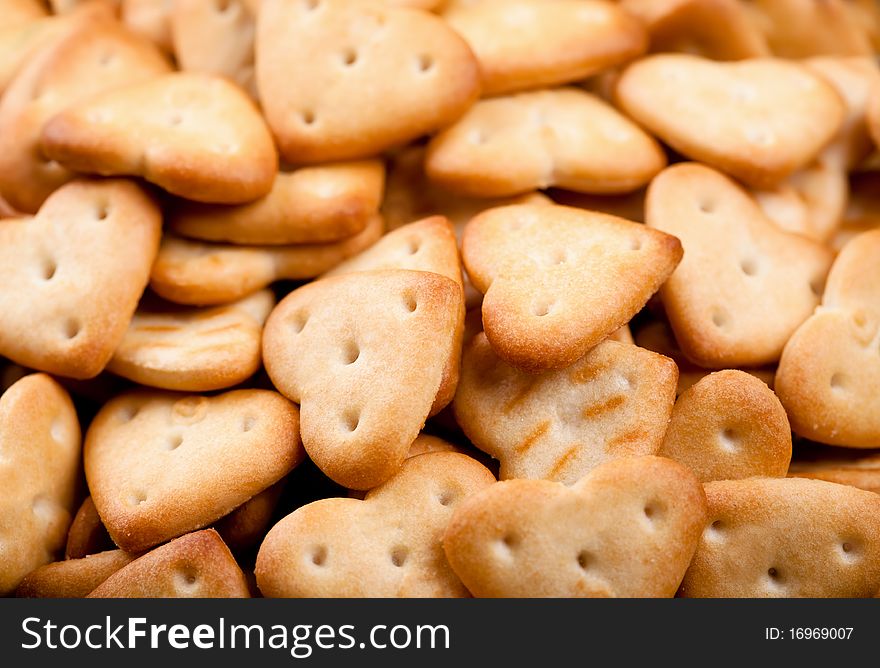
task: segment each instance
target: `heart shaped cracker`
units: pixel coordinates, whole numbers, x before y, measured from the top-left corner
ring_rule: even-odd
[[[234,204],[252,201],[269,193],[277,170],[277,157],[270,133],[258,111],[241,89],[222,78],[209,75],[177,72],[103,93],[71,106],[55,116],[43,128],[42,147],[45,155],[76,171],[140,176],[174,194],[197,201]]]
[[[342,240],[362,232],[372,216],[377,214],[383,191],[384,167],[380,161],[372,160],[279,171],[269,194],[253,203],[237,206],[208,205],[181,201],[171,212],[169,227],[177,234],[202,240],[252,245],[319,243]]]
[[[304,455],[298,434],[299,422],[297,408],[275,392],[260,390],[238,390],[212,397],[154,392],[124,393],[103,406],[88,429],[84,450],[85,472],[95,506],[115,543],[127,551],[138,551],[214,522],[282,478],[300,462]]]
[[[660,291],[667,314],[679,345],[689,358],[706,368],[756,366],[776,361],[789,337],[818,304],[822,284],[831,262],[831,254],[824,246],[798,235],[784,232],[767,220],[755,202],[734,182],[711,168],[694,163],[682,163],[665,170],[650,186],[646,203],[647,225],[679,237],[684,248],[684,259]]]
[[[297,289],[280,302],[267,321],[263,338],[263,362],[274,385],[287,397],[300,404],[302,441],[313,462],[331,479],[352,489],[369,489],[382,483],[397,471],[434,405],[448,367],[451,351],[460,341],[463,316],[461,286],[443,275],[423,271],[389,270],[354,273],[323,279]]]
[[[80,474],[80,427],[74,407],[67,393],[51,378],[43,374],[33,374],[15,382],[0,398],[0,487],[5,491],[0,498],[0,595],[5,596],[13,592],[23,577],[39,566],[51,562],[64,545],[68,527],[75,508],[74,501]]]
[[[34,213],[51,193],[75,175],[44,156],[40,146],[41,133],[46,123],[57,113],[72,104],[123,85],[150,79],[168,71],[169,64],[151,44],[130,34],[117,24],[101,19],[88,23],[84,17],[65,29],[53,44],[31,58],[4,95],[0,104],[0,193],[16,210]]]
[[[448,220],[439,215],[403,226],[387,234],[374,245],[357,255],[341,263],[327,273],[325,277],[363,271],[401,269],[433,272],[454,280],[464,290],[460,259],[454,229]],[[452,401],[458,381],[464,318],[464,302],[462,301],[460,327],[455,333],[440,388],[429,415],[435,415]]]
[[[264,290],[232,304],[208,309],[180,309],[167,304],[154,307],[142,304],[134,316],[123,339],[107,366],[108,370],[143,385],[165,389],[197,392],[226,388],[244,381],[259,369],[262,326],[274,306],[274,297],[270,291]]]
[[[15,593],[16,597],[35,598],[84,598],[109,577],[135,559],[136,556],[120,550],[111,550],[79,558],[50,563],[34,570],[23,579]]]
[[[648,47],[645,31],[638,21],[618,6],[605,2],[574,0],[509,0],[505,2],[488,2],[453,5],[443,12],[443,17],[467,42],[480,62],[485,94],[491,95],[580,81],[595,73],[627,61],[641,54]]]
[[[416,456],[407,460],[398,473],[382,485],[368,492],[364,500],[337,498],[325,499],[303,506],[282,520],[269,532],[260,548],[255,570],[259,589],[267,597],[463,597],[469,594],[447,564],[440,539],[454,511],[468,498],[493,484],[495,479],[485,467],[465,455],[447,451]]]
[[[157,548],[135,560],[112,575],[89,594],[88,598],[248,598],[250,594],[245,577],[226,545],[214,530],[204,530],[185,535]]]
[[[784,349],[777,374],[776,390],[789,415],[795,433],[819,442],[856,447],[880,447],[880,290],[880,229],[858,235],[846,245],[836,259],[829,275],[821,307],[794,332]]]
[[[623,456],[655,454],[660,447],[675,399],[677,370],[672,360],[635,346],[611,341],[601,343],[567,369],[530,375],[509,366],[497,357],[482,332],[469,343],[462,358],[462,375],[453,405],[456,419],[471,442],[501,462],[500,479],[537,478],[572,484],[603,462]]]
[[[192,241],[165,234],[150,279],[151,288],[158,294],[168,300],[183,304],[203,305],[228,303],[254,293],[281,279],[303,279],[314,278],[373,244],[382,235],[383,223],[381,216],[375,215],[370,218],[365,228],[359,234],[334,242],[280,246],[242,246]]]
[[[513,366],[531,372],[567,367],[636,314],[674,269],[681,257],[681,246],[675,238],[622,219],[567,207],[519,205],[492,209],[477,216],[466,227],[463,242],[463,260],[473,285],[485,295],[482,306],[483,324],[488,339],[498,356]]]
[[[119,180],[77,180],[62,187],[49,198],[35,217],[3,221],[0,225],[0,262],[5,274],[0,286],[0,353],[25,366],[76,378],[91,378],[103,369],[121,340],[145,286],[159,243],[162,216],[153,201],[135,183]]]
[[[738,0],[622,0],[621,7],[643,21],[650,37],[650,51],[655,52],[679,52],[690,53],[717,60],[736,60],[769,56],[770,52],[765,38],[751,19],[747,10]]]
[[[626,192],[643,186],[666,165],[666,158],[656,141],[631,121],[599,98],[579,89],[561,88],[479,101],[453,126],[437,135],[429,144],[425,168],[430,179],[454,192],[477,197],[505,197],[552,186],[587,192],[607,193]]]
[[[543,480],[512,480],[499,483],[467,499],[456,511],[442,540],[449,563],[471,593],[479,597],[673,597],[692,557],[706,519],[705,497],[701,486],[685,467],[666,459],[647,456],[618,459],[601,465],[571,487]]]
[[[780,57],[799,58],[823,54],[852,55],[872,55],[872,48],[867,34],[864,29],[865,23],[858,21],[860,17],[851,11],[855,3],[849,0],[824,0],[818,3],[811,0],[751,0],[744,4],[753,15],[753,19],[765,34],[773,53]]]
[[[681,594],[690,597],[871,597],[880,589],[880,495],[850,487],[816,480],[767,478],[706,483],[705,487],[709,511],[705,530],[681,587]]]
[[[762,381],[743,371],[724,370],[706,376],[682,394],[676,402],[662,446],[657,454],[673,459],[689,467],[702,482],[755,477],[784,477],[788,469],[792,451],[791,431],[785,411],[775,394]]]
[[[479,95],[480,77],[477,63],[467,44],[441,19],[426,12],[344,0],[266,0],[259,11],[256,50],[258,89],[266,118],[274,133],[283,157],[293,163],[333,161],[372,156],[394,145],[401,144],[454,122]]]
[[[224,76],[236,82],[256,98],[256,84],[254,78],[254,55],[255,21],[260,4],[259,0],[225,0],[219,3],[208,0],[177,0],[168,12],[169,31],[177,62],[182,70],[204,72]]]
[[[618,81],[614,95],[625,112],[680,153],[713,166],[756,187],[769,187],[812,161],[839,129],[844,119],[844,104],[832,87],[800,64],[770,59],[756,59],[733,63],[722,63],[682,54],[650,56],[628,67]]]
[[[799,443],[796,459],[792,460],[787,476],[792,477],[816,479],[843,485],[847,485],[880,494],[880,453],[876,450],[850,449],[822,446],[805,447]]]

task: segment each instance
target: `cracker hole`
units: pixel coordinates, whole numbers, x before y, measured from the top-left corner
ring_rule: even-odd
[[[135,418],[139,412],[140,407],[136,405],[129,405],[122,408],[119,414],[120,419],[124,422],[129,422]]]
[[[108,66],[114,62],[115,58],[115,54],[112,52],[106,52],[100,56],[99,60],[99,64],[104,67]]]
[[[352,340],[347,343],[343,349],[342,354],[342,359],[344,365],[349,365],[354,363],[359,359],[360,351],[358,344]]]
[[[854,551],[854,547],[852,543],[846,541],[841,544],[841,548],[842,552],[848,556],[851,556]]]
[[[868,321],[867,316],[865,312],[860,310],[853,313],[852,320],[856,327],[860,329],[865,327]]]
[[[255,425],[257,421],[256,417],[250,416],[246,416],[242,422],[242,431],[247,432],[251,431]]]
[[[50,281],[55,275],[57,271],[57,263],[51,258],[46,257],[42,262],[40,276],[45,281]]]
[[[143,504],[147,499],[147,493],[141,489],[130,494],[129,499],[129,503],[133,506],[137,506]]]
[[[169,437],[167,441],[167,450],[171,451],[175,450],[182,445],[183,441],[183,436],[179,434],[174,434]]]
[[[63,325],[63,334],[69,341],[77,337],[81,330],[81,324],[76,318],[68,318]]]
[[[177,572],[175,576],[178,588],[185,590],[191,590],[197,583],[198,579],[194,568],[190,566],[185,566]]]
[[[513,559],[513,552],[519,544],[519,538],[513,534],[506,534],[495,542],[495,552],[501,557],[505,559]]]
[[[419,239],[413,238],[409,240],[407,250],[409,255],[413,255],[417,254],[421,247],[421,243]]]
[[[707,198],[699,199],[698,206],[699,210],[707,214],[715,212],[716,206],[715,201]]]
[[[831,376],[830,382],[830,386],[833,390],[838,391],[842,391],[846,389],[846,378],[845,374],[841,373],[836,373]]]
[[[306,325],[308,321],[308,314],[303,311],[299,311],[292,317],[291,322],[291,326],[294,332],[294,333],[298,334],[302,332]]]
[[[537,317],[544,317],[551,313],[555,302],[546,300],[541,300],[533,303],[532,310],[533,315]]]
[[[590,553],[586,551],[580,551],[577,556],[577,562],[579,567],[583,570],[587,570],[592,560],[592,557]]]
[[[408,552],[407,547],[399,546],[394,548],[391,552],[390,556],[391,562],[394,566],[399,568],[403,566],[406,562],[408,556]]]
[[[715,310],[712,314],[711,318],[714,325],[719,328],[724,328],[727,324],[728,320],[726,314],[719,310]]]
[[[727,428],[719,433],[719,442],[723,450],[730,452],[735,452],[739,446],[740,439],[737,433],[731,428]]]
[[[231,0],[214,0],[214,7],[217,13],[224,13],[228,11],[231,7]]]
[[[656,501],[651,501],[646,503],[643,509],[644,516],[650,521],[653,522],[661,518],[663,511],[663,505]]]
[[[420,54],[417,59],[417,65],[419,72],[426,73],[432,70],[434,67],[435,62],[433,56],[426,54]]]
[[[449,506],[453,501],[455,496],[453,492],[446,490],[439,494],[437,498],[438,502],[441,506]]]
[[[320,0],[303,0],[303,5],[307,11],[313,11],[317,9],[320,5]]]
[[[767,574],[771,581],[778,584],[782,581],[782,577],[780,571],[775,567],[770,567],[767,572]]]
[[[358,413],[350,410],[344,413],[342,417],[342,426],[344,430],[350,433],[356,431],[359,425],[360,417]]]
[[[740,268],[743,274],[750,276],[756,276],[758,269],[757,262],[753,259],[747,258],[740,261]]]
[[[176,127],[182,124],[183,120],[182,115],[178,113],[173,113],[168,119],[168,125],[172,127]]]
[[[716,539],[720,539],[725,527],[724,523],[720,520],[715,520],[710,524],[708,533],[709,537]]]
[[[300,117],[304,125],[311,126],[316,122],[316,117],[315,113],[311,110],[304,110],[300,112]]]
[[[404,294],[403,297],[403,304],[408,313],[413,313],[417,310],[418,306],[417,300],[414,295],[410,294]]]
[[[352,48],[348,48],[342,52],[342,64],[346,67],[351,67],[357,62],[358,58],[358,54],[356,50]]]
[[[552,265],[561,265],[565,263],[567,259],[567,253],[565,249],[556,249],[552,252],[550,260]]]
[[[326,563],[328,552],[326,546],[320,545],[322,546],[315,546],[311,551],[310,560],[313,565],[320,567]]]
[[[106,203],[100,203],[96,209],[96,219],[100,221],[106,220],[108,218],[110,211],[110,206]]]
[[[65,431],[62,418],[61,416],[57,416],[53,420],[50,426],[50,437],[56,442],[60,443],[63,439]]]
[[[633,251],[638,251],[642,249],[642,243],[641,239],[633,237],[630,241],[629,248]]]

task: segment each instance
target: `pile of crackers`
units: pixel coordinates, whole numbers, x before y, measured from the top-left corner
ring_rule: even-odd
[[[36,597],[872,597],[880,592],[880,6],[875,0],[124,0],[0,0],[0,594]]]

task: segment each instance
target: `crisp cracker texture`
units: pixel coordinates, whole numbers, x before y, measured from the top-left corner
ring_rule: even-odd
[[[158,249],[162,215],[151,197],[137,183],[121,180],[77,180],[60,187],[45,203],[35,217],[4,220],[0,226],[0,262],[5,274],[0,286],[0,353],[25,366],[78,379],[94,377],[103,369],[122,340],[146,284]]]
[[[274,295],[268,290],[263,290],[243,299],[224,306],[200,309],[176,307],[172,304],[141,304],[107,367],[109,371],[145,386],[181,391],[206,391],[227,388],[242,382],[260,369],[262,326],[275,304]]]
[[[203,305],[226,304],[254,293],[281,279],[311,279],[328,271],[344,260],[355,255],[371,245],[381,236],[384,226],[381,216],[375,215],[370,217],[365,228],[357,234],[337,241],[309,244],[295,244],[280,246],[245,246],[189,240],[166,233],[151,273],[150,286],[158,294],[166,299],[180,304]]]
[[[0,545],[0,595],[10,595],[30,571],[54,560],[57,553],[63,549],[69,524],[76,507],[74,503],[80,472],[81,436],[76,412],[67,392],[46,374],[32,374],[17,381],[0,396],[0,487],[4,492],[0,498],[0,515],[2,519],[3,535]]]
[[[792,451],[791,431],[785,411],[776,395],[759,379],[743,371],[726,370],[707,375],[683,393],[676,402],[662,446],[657,454],[673,459],[689,467],[702,482],[755,477],[784,477],[788,469]]]
[[[264,596],[300,598],[325,597],[438,597],[447,598],[468,597],[468,592],[448,564],[441,545],[441,538],[455,510],[467,499],[496,482],[491,473],[474,459],[455,452],[432,452],[407,459],[398,473],[382,485],[368,492],[364,500],[336,498],[324,499],[299,508],[272,528],[260,548],[256,564],[257,583]]]
[[[329,478],[351,489],[371,489],[391,477],[400,467],[412,442],[421,430],[435,402],[448,367],[450,355],[463,325],[462,293],[460,285],[445,276],[430,272],[395,269],[352,273],[323,279],[299,288],[282,300],[267,320],[263,338],[263,360],[272,382],[285,396],[300,404],[303,443],[310,457]]]
[[[112,575],[89,594],[88,598],[248,598],[250,594],[245,577],[226,545],[214,530],[204,530],[185,535],[157,548],[135,560]]]
[[[788,412],[795,433],[819,442],[852,447],[880,447],[880,306],[880,230],[873,230],[857,236],[847,243],[836,259],[829,275],[821,307],[797,329],[785,346],[777,373],[776,390]]]
[[[706,483],[705,488],[709,506],[708,519],[698,547],[681,587],[681,595],[691,597],[871,597],[880,590],[880,495],[846,486],[817,480],[766,478]]]
[[[681,239],[685,257],[659,292],[676,338],[686,356],[704,368],[722,368],[763,365],[777,361],[789,337],[818,305],[824,280],[833,258],[829,250],[818,242],[781,230],[766,218],[754,200],[737,183],[709,167],[695,163],[681,163],[668,168],[652,182],[646,198],[647,225]]]
[[[519,205],[492,209],[477,216],[465,228],[462,257],[473,285],[485,295],[482,305],[483,326],[490,343],[498,356],[513,366],[532,373],[569,366],[636,314],[676,267],[681,257],[681,246],[677,238],[613,216],[554,205]]]
[[[683,155],[715,167],[753,186],[762,187],[771,186],[812,161],[843,124],[845,108],[834,88],[801,64],[773,59],[752,59],[740,62],[717,62],[686,54],[662,54],[644,58],[626,69],[617,83],[615,97],[621,108],[635,120]]]
[[[256,61],[257,84],[265,116],[275,135],[282,157],[293,163],[310,163],[368,157],[453,123],[480,94],[479,64],[464,40],[439,17],[421,10],[342,0],[264,0],[257,22]]]
[[[552,186],[590,193],[615,193],[633,191],[644,185],[666,165],[666,157],[658,143],[637,125],[598,97],[577,88],[560,88],[530,92],[484,100],[477,103],[454,125],[435,136],[428,145],[425,167],[428,177],[438,185],[462,195],[481,197],[509,197]]]
[[[497,357],[484,334],[480,333],[467,345],[462,362],[462,375],[453,405],[457,422],[473,443],[501,462],[500,479],[523,478],[552,480],[572,484],[603,462],[625,456],[656,454],[662,442],[675,399],[677,368],[672,360],[630,344],[608,341],[601,343],[568,368],[531,375],[513,368]]]
[[[646,32],[637,19],[613,3],[591,0],[508,0],[504,2],[451,3],[442,16],[467,42],[479,60],[485,95],[491,95],[564,84],[583,80],[599,71],[615,66],[641,55],[647,47]]]
[[[299,436],[299,410],[277,393],[265,390],[237,390],[212,397],[143,391],[122,394],[104,405],[89,427],[84,448],[85,473],[95,506],[115,543],[125,550],[140,551],[174,537],[211,524],[285,476],[305,458]]]
[[[617,459],[599,466],[572,487],[543,480],[512,480],[498,483],[467,499],[456,511],[442,540],[451,567],[476,597],[673,597],[697,546],[706,516],[706,499],[699,482],[684,466],[663,458],[648,456]]]
[[[178,235],[201,240],[249,245],[277,245],[333,242],[349,238],[363,231],[378,212],[383,193],[384,167],[378,159],[284,170],[279,172],[268,195],[252,203],[236,206],[212,205],[181,201],[171,210],[168,227]]]
[[[99,94],[67,107],[43,126],[41,146],[46,156],[73,170],[108,175],[140,176],[175,195],[202,202],[236,204],[252,201],[269,193],[277,172],[278,160],[271,135],[259,111],[241,89],[221,77],[204,74],[176,72]]]

